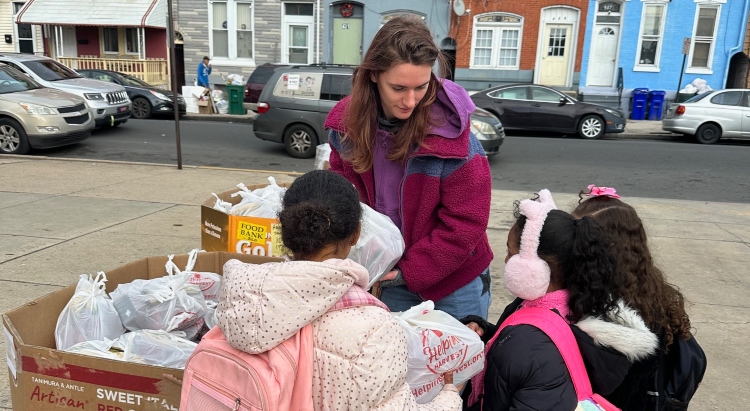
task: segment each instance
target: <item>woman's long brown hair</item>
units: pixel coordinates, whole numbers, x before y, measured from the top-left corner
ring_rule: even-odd
[[[356,172],[362,173],[371,169],[373,162],[373,148],[378,125],[377,117],[380,110],[380,98],[376,84],[371,79],[371,75],[378,75],[399,64],[427,65],[431,67],[438,61],[441,69],[441,75],[445,75],[445,60],[437,47],[427,26],[420,20],[414,17],[397,17],[386,23],[375,36],[360,66],[355,69],[353,74],[351,98],[344,122],[346,126],[343,138],[350,143],[348,149],[342,153],[345,159],[350,162]],[[393,144],[387,156],[390,161],[404,162],[415,147],[422,145],[431,123],[430,112],[430,105],[436,100],[438,91],[441,86],[440,80],[432,74],[426,95],[417,105],[411,115],[401,126],[396,133]]]
[[[690,321],[684,306],[684,299],[677,287],[669,284],[661,270],[655,265],[649,249],[645,229],[634,208],[618,199],[601,196],[582,201],[572,214],[577,217],[590,216],[607,232],[612,243],[611,251],[616,260],[619,276],[620,290],[625,302],[638,311],[651,331],[657,333],[664,332],[666,346],[671,345],[675,334],[687,339],[691,338]]]

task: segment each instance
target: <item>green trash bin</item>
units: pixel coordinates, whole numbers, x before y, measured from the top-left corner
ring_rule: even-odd
[[[243,105],[245,87],[241,85],[227,85],[226,87],[228,106],[228,114],[241,115],[247,114]]]

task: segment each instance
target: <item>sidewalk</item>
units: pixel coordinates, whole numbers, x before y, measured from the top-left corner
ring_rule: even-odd
[[[111,269],[148,256],[183,253],[200,246],[200,204],[214,192],[230,188],[240,182],[247,184],[265,183],[269,173],[190,167],[180,170],[169,166],[43,159],[28,157],[0,156],[0,212],[2,216],[0,227],[0,312],[6,312],[41,296],[76,282],[79,274]],[[691,410],[745,410],[750,400],[747,383],[750,379],[750,342],[750,303],[747,297],[750,293],[750,205],[639,198],[629,198],[629,202],[638,209],[648,228],[655,258],[673,283],[679,286],[690,303],[689,313],[699,341],[709,357],[709,368]],[[511,298],[501,285],[507,232],[513,221],[512,201],[527,196],[525,192],[494,190],[489,235],[496,256],[492,266],[494,294],[490,320],[495,321]],[[0,410],[11,410],[8,373],[0,372]],[[572,209],[578,198],[573,193],[553,193],[561,209]],[[272,173],[279,183],[293,181],[295,173]],[[0,352],[5,352],[5,343],[1,341]],[[540,187],[528,187],[529,192]]]

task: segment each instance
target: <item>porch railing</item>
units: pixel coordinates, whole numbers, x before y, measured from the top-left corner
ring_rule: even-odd
[[[134,76],[152,85],[168,87],[169,81],[167,60],[161,59],[132,60],[126,59],[119,59],[101,58],[93,56],[82,56],[80,57],[58,57],[58,60],[63,64],[75,70],[89,69],[96,70],[106,70],[115,71]]]

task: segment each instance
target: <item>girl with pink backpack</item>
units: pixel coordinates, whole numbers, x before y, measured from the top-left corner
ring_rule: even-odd
[[[181,407],[181,411],[256,410],[442,410],[461,411],[462,402],[451,376],[446,374],[446,386],[430,403],[418,405],[407,383],[407,348],[405,334],[385,305],[366,292],[369,276],[365,268],[346,258],[360,234],[361,209],[357,190],[345,178],[333,172],[316,170],[299,177],[288,189],[283,198],[283,208],[279,215],[283,242],[293,256],[290,261],[255,265],[232,260],[225,264],[217,315],[219,324],[206,335],[186,367]]]
[[[617,410],[600,395],[610,394],[621,382],[633,362],[652,355],[657,347],[657,336],[649,330],[636,312],[618,301],[621,295],[616,284],[616,267],[605,236],[593,219],[586,217],[579,220],[557,208],[548,190],[541,190],[538,200],[524,200],[516,204],[516,221],[508,235],[504,280],[506,287],[517,299],[509,305],[495,326],[477,317],[467,317],[463,321],[486,341],[486,365],[484,371],[472,379],[464,394],[468,409],[494,411],[517,410],[607,410]]]

